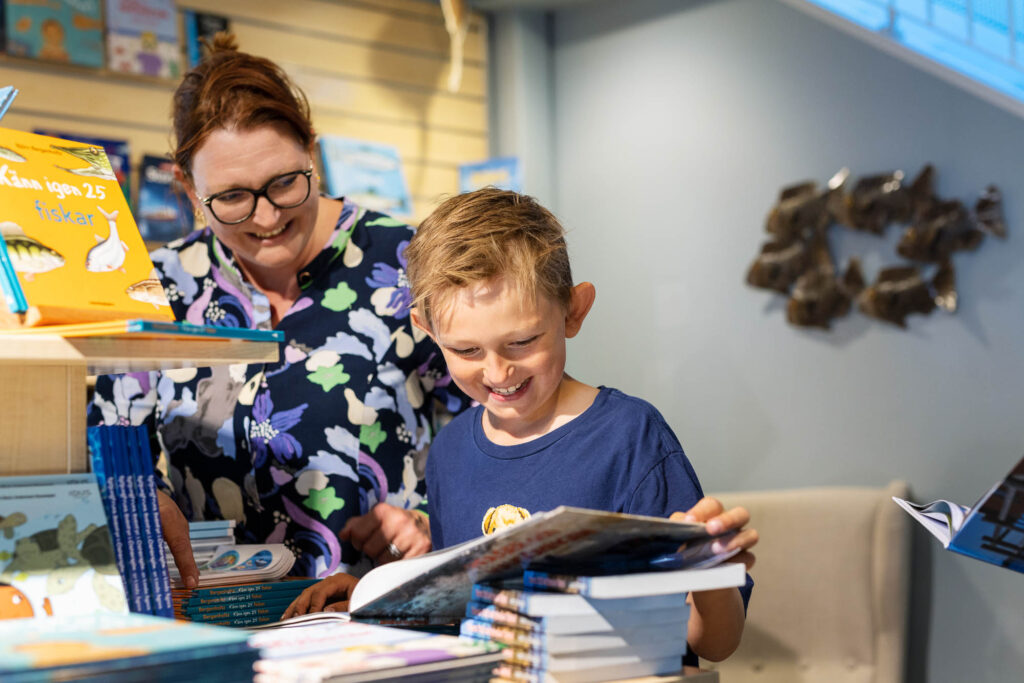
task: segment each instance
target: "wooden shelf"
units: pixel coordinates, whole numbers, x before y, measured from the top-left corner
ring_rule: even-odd
[[[275,362],[278,358],[278,343],[196,339],[184,337],[169,339],[148,339],[116,337],[63,338],[55,335],[17,336],[0,334],[0,475],[87,472],[86,427],[86,387],[88,375],[245,363]]]

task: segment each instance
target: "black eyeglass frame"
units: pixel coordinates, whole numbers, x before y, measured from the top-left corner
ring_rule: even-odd
[[[312,175],[314,170],[312,162],[306,170],[288,172],[271,178],[259,189],[241,188],[231,188],[206,197],[196,196],[197,200],[209,209],[217,221],[225,225],[235,225],[240,224],[250,219],[256,211],[260,197],[264,197],[272,205],[280,209],[288,209],[297,207],[308,199],[312,191]],[[231,221],[223,221],[212,207],[212,201],[222,196],[234,192],[246,192],[253,196],[252,207],[248,214],[239,220]],[[268,191],[273,184],[283,178],[294,175],[296,177],[300,175],[307,177],[307,192],[301,200],[292,204],[284,205],[278,204],[269,196]]]

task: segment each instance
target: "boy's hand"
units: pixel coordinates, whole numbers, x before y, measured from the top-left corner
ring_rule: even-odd
[[[348,598],[359,579],[348,574],[340,573],[329,576],[317,583],[307,588],[291,603],[282,615],[281,620],[313,612],[328,611],[348,611]],[[332,604],[327,604],[328,600],[332,600]]]
[[[352,543],[355,548],[374,560],[375,564],[379,565],[400,559],[424,554],[431,549],[430,530],[426,515],[415,510],[406,510],[384,503],[377,503],[367,514],[350,518],[339,533],[341,539]]]
[[[712,497],[704,497],[692,508],[685,512],[673,512],[670,518],[678,521],[706,523],[708,532],[713,535],[719,535],[731,530],[738,531],[723,547],[714,551],[719,552],[738,548],[742,549],[731,561],[743,562],[748,570],[755,564],[755,555],[748,550],[759,541],[758,532],[752,528],[743,528],[750,520],[750,516],[746,508],[738,507],[725,511],[721,502]]]

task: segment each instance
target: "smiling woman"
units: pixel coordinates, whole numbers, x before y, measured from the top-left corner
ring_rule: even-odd
[[[151,254],[176,317],[193,323],[282,330],[285,336],[279,363],[99,378],[89,419],[95,424],[147,423],[159,438],[162,525],[185,583],[196,575],[185,520],[234,519],[239,542],[287,544],[298,556],[293,574],[322,577],[340,570],[359,572],[369,566],[431,549],[422,481],[436,402],[455,412],[464,406],[465,396],[452,390],[443,358],[429,340],[410,326],[404,251],[413,231],[403,223],[340,198],[319,196],[311,159],[314,135],[305,98],[274,62],[237,51],[232,38],[219,33],[206,60],[185,76],[174,97],[175,163],[194,209],[205,218],[208,226]]]

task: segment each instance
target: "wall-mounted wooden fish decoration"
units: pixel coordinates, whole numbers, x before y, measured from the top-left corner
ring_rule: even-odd
[[[841,279],[837,277],[831,265],[819,266],[807,271],[797,279],[787,305],[787,319],[791,324],[807,327],[811,326],[829,330],[832,319],[847,315],[851,307],[851,303],[863,289],[865,285],[859,262],[856,258],[851,258],[846,272]]]
[[[975,227],[966,209],[959,200],[936,201],[904,232],[897,247],[897,253],[906,259],[927,262],[940,262],[947,261],[955,251],[976,249],[985,235]]]
[[[858,298],[858,304],[861,311],[872,317],[904,327],[906,316],[915,313],[930,314],[936,306],[936,294],[931,283],[925,282],[916,266],[896,266],[881,270],[875,283],[865,289]]]
[[[786,318],[794,325],[830,329],[831,321],[848,313],[854,300],[862,312],[877,319],[905,327],[905,317],[914,313],[928,314],[937,307],[951,313],[957,311],[958,303],[952,257],[956,252],[976,250],[987,231],[1002,238],[1007,234],[1000,191],[993,185],[987,186],[970,213],[960,200],[944,200],[935,194],[935,169],[927,163],[909,184],[901,170],[859,178],[848,193],[849,170],[844,168],[834,175],[823,190],[810,180],[784,187],[764,226],[771,237],[747,271],[747,284],[789,295]],[[866,287],[858,258],[851,258],[845,273],[840,278],[827,245],[828,227],[835,223],[881,236],[891,223],[909,224],[898,243],[897,254],[908,260],[938,265],[929,282],[915,266],[901,265],[881,269],[873,285]]]

